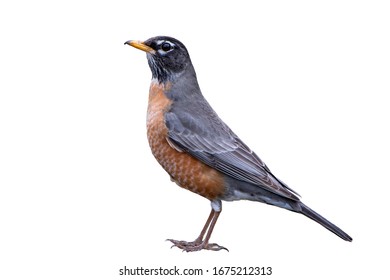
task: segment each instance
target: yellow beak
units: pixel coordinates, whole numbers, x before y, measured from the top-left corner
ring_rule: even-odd
[[[148,53],[154,54],[157,52],[154,49],[144,44],[143,42],[134,40],[130,40],[123,43],[129,45],[135,48],[139,49]]]

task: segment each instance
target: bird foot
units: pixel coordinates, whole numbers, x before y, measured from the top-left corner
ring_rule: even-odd
[[[218,251],[224,249],[222,250],[230,251],[225,247],[221,246],[215,243],[208,243],[204,241],[202,241],[196,240],[192,242],[180,241],[171,239],[167,239],[167,241],[169,241],[173,243],[172,247],[170,248],[177,247],[187,252],[193,252],[203,250],[207,250]]]

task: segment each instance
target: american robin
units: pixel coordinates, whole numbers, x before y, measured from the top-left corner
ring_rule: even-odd
[[[186,47],[179,40],[166,36],[157,36],[143,42],[130,40],[124,43],[146,52],[148,63],[152,73],[147,114],[147,136],[152,153],[160,164],[178,185],[211,200],[211,212],[199,236],[192,242],[181,241],[168,239],[175,246],[187,251],[196,251],[204,249],[217,251],[226,248],[215,243],[209,243],[210,237],[222,209],[222,201],[247,200],[256,201],[276,206],[302,214],[315,221],[346,241],[353,241],[349,235],[301,202],[300,195],[275,176],[265,164],[218,116],[203,96],[198,83],[196,74]]]

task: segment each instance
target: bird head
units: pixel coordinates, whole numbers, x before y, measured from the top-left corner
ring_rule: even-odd
[[[149,65],[152,72],[152,76],[160,82],[171,81],[173,80],[186,70],[190,65],[192,69],[190,57],[186,48],[179,40],[166,36],[156,36],[158,37],[153,37],[145,41],[141,41],[129,40],[124,43],[146,52]]]

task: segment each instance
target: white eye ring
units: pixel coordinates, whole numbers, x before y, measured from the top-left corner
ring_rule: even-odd
[[[161,51],[162,49],[165,53],[166,52],[170,51],[173,47],[170,43],[166,42],[163,42],[161,45]]]
[[[176,46],[172,42],[164,40],[161,40],[157,42],[158,49],[157,52],[161,55],[163,55],[171,51]]]

